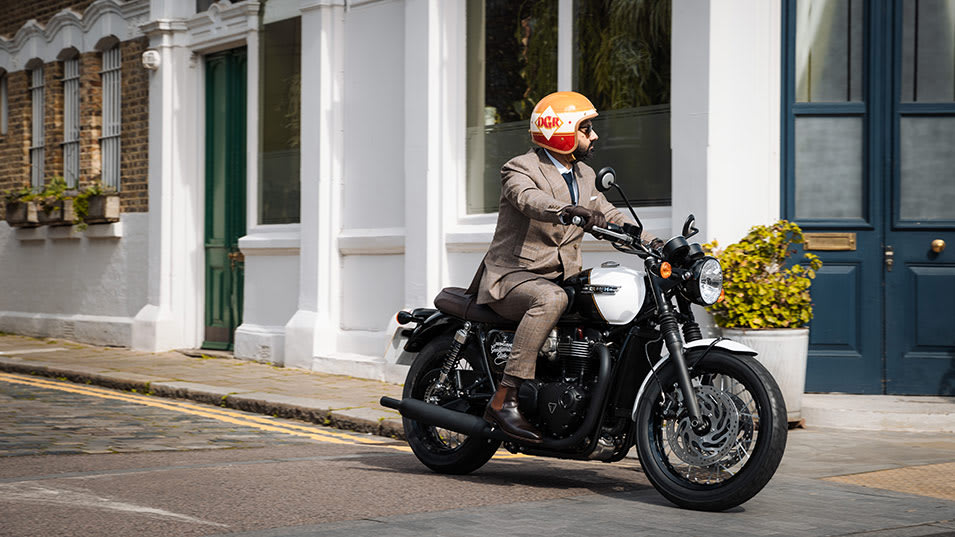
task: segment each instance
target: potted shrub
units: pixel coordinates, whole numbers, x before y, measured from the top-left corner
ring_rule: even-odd
[[[19,189],[13,189],[8,191],[3,194],[5,209],[5,219],[11,227],[34,227],[39,225],[36,203],[33,200],[33,192],[31,186],[26,186]]]
[[[55,176],[46,184],[45,189],[35,195],[38,211],[38,217],[40,224],[55,226],[64,225],[71,225],[76,223],[77,219],[73,204],[74,192],[68,191],[65,179],[59,176]]]
[[[120,201],[118,193],[115,189],[104,186],[98,181],[81,191],[74,199],[74,205],[81,225],[117,222],[120,218]]]
[[[724,336],[753,348],[759,353],[757,358],[773,375],[782,390],[790,422],[801,420],[801,400],[804,390],[809,337],[808,324],[812,318],[812,306],[809,289],[812,281],[823,262],[812,253],[805,253],[800,263],[792,263],[790,258],[796,251],[793,245],[804,243],[802,230],[795,224],[784,219],[768,226],[755,226],[738,242],[720,250],[715,240],[704,247],[722,263],[725,298],[709,308]]]

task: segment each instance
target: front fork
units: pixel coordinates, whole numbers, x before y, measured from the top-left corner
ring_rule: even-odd
[[[670,356],[674,363],[677,371],[677,380],[686,405],[691,427],[698,432],[706,428],[690,378],[683,351],[683,343],[680,337],[679,325],[674,314],[672,305],[666,299],[660,285],[659,277],[650,272],[651,287],[659,314],[660,328],[662,334]]]

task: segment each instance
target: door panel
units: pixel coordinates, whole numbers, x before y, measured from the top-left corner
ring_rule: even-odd
[[[241,322],[241,294],[243,271],[237,248],[238,238],[245,234],[245,224],[246,86],[246,48],[240,48],[206,56],[206,203],[205,236],[206,282],[205,331],[203,348],[216,349],[231,349],[234,331]]]
[[[810,324],[810,344],[806,385],[808,391],[836,391],[877,394],[882,392],[881,329],[882,322],[880,293],[870,291],[881,287],[880,273],[870,267],[879,262],[878,243],[871,247],[865,246],[873,241],[864,241],[863,247],[854,251],[830,251],[808,250],[820,257],[824,263],[811,287],[814,317]]]

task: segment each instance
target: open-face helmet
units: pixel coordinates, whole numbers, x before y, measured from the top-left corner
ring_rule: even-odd
[[[532,141],[537,145],[560,154],[569,154],[574,152],[577,147],[576,131],[581,121],[598,116],[594,106],[588,98],[581,94],[576,92],[565,91],[552,93],[541,99],[534,108],[530,118],[530,130]]]

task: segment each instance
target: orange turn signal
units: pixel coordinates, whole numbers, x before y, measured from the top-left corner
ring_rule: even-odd
[[[725,299],[725,290],[721,289],[721,290],[717,303],[720,303],[724,301]]]
[[[672,266],[667,262],[662,262],[659,268],[659,272],[662,279],[667,279],[671,276],[672,272]]]

